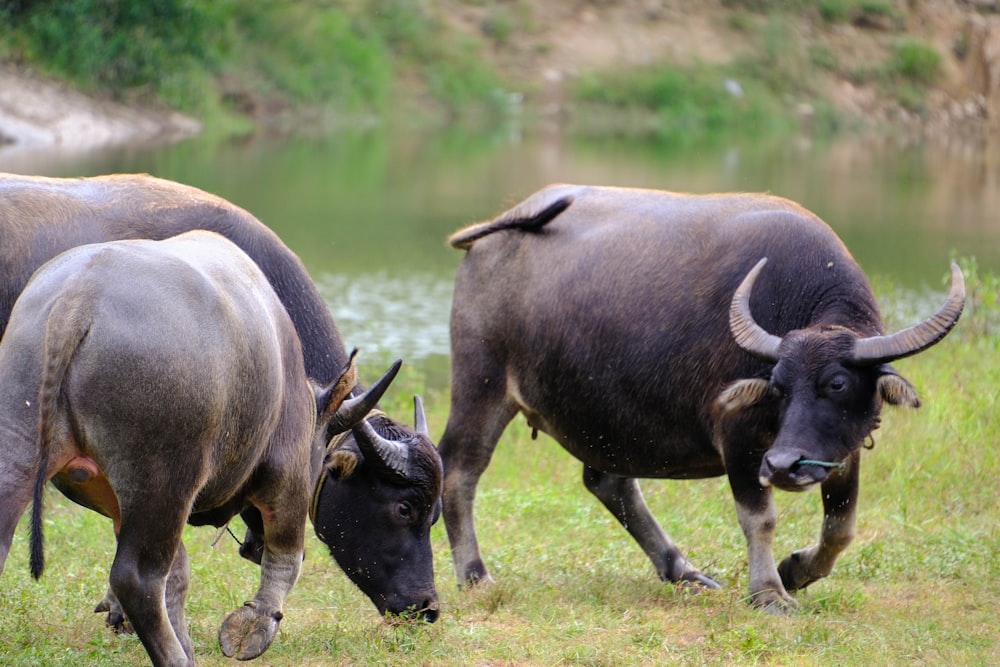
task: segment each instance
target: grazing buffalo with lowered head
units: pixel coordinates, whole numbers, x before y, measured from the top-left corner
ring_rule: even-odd
[[[212,232],[194,231],[163,241],[119,241],[73,248],[42,266],[19,296],[0,346],[0,427],[5,437],[0,470],[0,571],[4,563],[19,516],[32,500],[32,574],[42,574],[42,494],[46,480],[61,474],[64,493],[112,518],[119,539],[109,578],[112,590],[155,665],[183,665],[195,662],[183,610],[189,579],[186,554],[181,539],[184,523],[223,525],[249,504],[257,508],[264,522],[260,585],[254,598],[225,618],[219,635],[223,653],[243,659],[255,658],[271,644],[282,616],[283,601],[297,579],[303,555],[304,529],[315,477],[326,451],[328,429],[346,430],[358,424],[364,442],[375,438],[364,418],[392,379],[393,369],[363,401],[344,402],[354,378],[324,386],[310,385],[304,369],[299,339],[285,309],[257,265],[231,242]]]
[[[306,375],[321,386],[335,382],[350,360],[327,306],[298,258],[273,232],[248,212],[222,199],[192,187],[144,175],[115,175],[91,178],[63,179],[0,174],[0,336],[16,299],[35,270],[50,258],[77,245],[125,239],[163,239],[194,229],[214,230],[236,244],[259,266],[286,309],[300,339]],[[429,532],[438,512],[442,465],[426,433],[418,432],[381,414],[366,420],[379,437],[393,441],[382,450],[393,451],[387,462],[373,455],[374,450],[357,440],[358,428],[350,430],[339,442],[338,462],[343,463],[348,452],[356,465],[331,467],[321,474],[326,482],[316,515],[322,519],[323,530],[314,522],[319,537],[329,546],[338,563],[382,612],[400,613],[417,608],[420,617],[433,622],[437,615]],[[241,513],[249,528],[240,554],[259,563],[263,541],[263,518],[252,504]],[[108,612],[108,623],[119,630],[126,627],[111,595],[97,609]],[[359,385],[350,387],[352,396],[363,393]],[[335,532],[331,526],[354,526]],[[53,481],[63,489],[59,474]]]
[[[460,583],[490,580],[476,540],[473,518],[474,490],[506,425],[520,411],[533,428],[549,434],[583,463],[583,483],[619,520],[648,555],[661,579],[718,587],[680,552],[649,513],[635,478],[701,478],[727,474],[748,546],[750,595],[755,605],[777,611],[796,606],[789,593],[827,575],[854,532],[861,444],[878,425],[882,403],[918,406],[916,392],[888,363],[935,345],[956,323],[965,301],[962,274],[953,265],[951,290],[944,305],[927,322],[886,336],[869,282],[838,238],[818,217],[788,199],[756,194],[689,195],[647,190],[562,185],[545,188],[496,219],[455,232],[450,244],[468,251],[457,273],[451,323],[452,349],[452,407],[439,448],[445,467],[444,518]],[[771,550],[776,518],[771,489],[802,490],[821,484],[825,516],[818,544],[793,553],[776,566]]]

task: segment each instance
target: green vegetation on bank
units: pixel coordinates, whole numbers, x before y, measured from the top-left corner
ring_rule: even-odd
[[[883,20],[898,22],[902,17],[901,13],[890,0],[722,0],[723,5],[732,9],[741,9],[758,13],[791,12],[809,13],[814,12],[825,21],[831,23],[853,23],[876,22]]]
[[[340,4],[316,0],[290,3],[261,3],[237,0],[8,0],[0,3],[0,21],[12,29],[0,38],[0,58],[26,63],[46,74],[63,78],[84,91],[113,96],[125,102],[161,102],[214,123],[238,117],[279,116],[286,111],[302,113],[304,107],[354,118],[389,114],[405,93],[419,91],[417,105],[450,118],[502,108],[507,99],[498,76],[476,57],[476,44],[449,35],[441,22],[410,0],[357,0]]]
[[[747,80],[745,85],[727,68],[703,66],[684,69],[665,67],[654,67],[610,74],[587,74],[576,83],[575,98],[588,109],[577,118],[577,127],[588,132],[602,132],[618,130],[632,134],[653,134],[665,140],[682,142],[686,139],[721,133],[767,132],[787,128],[791,121],[776,96],[757,80]]]
[[[485,0],[456,0],[452,3],[428,3],[405,0],[355,0],[333,3],[316,0],[276,3],[223,0],[0,0],[0,21],[10,29],[0,35],[0,60],[19,62],[87,91],[129,102],[164,104],[201,118],[208,126],[230,132],[249,131],[254,121],[324,130],[342,123],[358,124],[404,114],[443,123],[459,120],[489,125],[520,107],[520,96],[508,92],[526,83],[505,80],[484,55],[513,48],[516,35],[532,35],[538,27],[528,0],[507,0],[490,8],[477,33],[464,33],[450,25],[446,13],[464,5],[481,7]],[[913,112],[922,113],[927,90],[941,74],[943,57],[933,46],[905,36],[906,10],[891,0],[725,0],[729,28],[744,35],[750,47],[726,65],[659,63],[631,71],[583,72],[571,87],[568,107],[572,129],[589,135],[626,134],[689,142],[719,135],[784,132],[803,126],[818,134],[834,133],[846,127],[822,82],[832,76],[875,87],[881,97]],[[890,46],[884,59],[853,65],[817,35],[829,34],[839,23],[877,32]],[[535,92],[529,88],[523,91],[529,106]],[[541,55],[547,45],[532,45]]]
[[[819,31],[826,25],[848,22],[861,26],[886,24],[886,31],[899,28],[902,17],[892,4],[878,0],[731,0],[723,3],[734,11],[729,21],[732,28],[745,34],[754,46],[731,63],[723,65],[698,64],[682,67],[662,63],[639,69],[590,73],[582,76],[575,86],[574,95],[581,106],[575,122],[585,132],[648,135],[675,142],[722,134],[755,135],[785,132],[805,124],[813,134],[828,135],[843,130],[846,122],[825,95],[824,75],[832,74],[860,85],[874,84],[884,96],[908,111],[923,112],[928,87],[939,79],[944,57],[931,45],[903,35],[893,39],[886,59],[851,68],[841,63],[837,53],[819,41],[803,37],[796,21],[811,20]]]
[[[439,522],[432,535],[442,616],[434,626],[382,622],[368,600],[348,582],[316,539],[310,537],[302,576],[288,599],[278,639],[257,662],[268,665],[577,665],[595,667],[662,664],[691,665],[980,665],[990,663],[1000,650],[995,611],[1000,603],[1000,498],[997,494],[1000,393],[1000,277],[984,272],[970,260],[963,262],[971,303],[953,333],[932,349],[893,365],[916,386],[924,405],[918,410],[887,409],[873,450],[864,452],[856,538],[827,577],[798,594],[801,613],[775,618],[749,608],[745,599],[747,569],[745,547],[726,480],[674,481],[643,480],[642,489],[654,514],[691,559],[722,582],[724,589],[693,594],[658,581],[647,559],[617,522],[581,485],[579,464],[546,436],[535,441],[520,418],[508,428],[478,489],[477,520],[483,554],[498,584],[471,592],[457,590],[444,528]],[[109,521],[50,492],[46,521],[48,568],[40,582],[31,581],[27,566],[27,521],[20,524],[0,585],[0,665],[83,667],[147,663],[137,639],[113,636],[90,610],[103,595],[115,543]],[[241,605],[256,584],[258,569],[237,557],[234,539],[205,528],[187,528],[185,539],[193,570],[187,613],[199,665],[232,665],[218,650],[216,632],[225,613]],[[775,494],[779,517],[775,551],[778,558],[817,539],[822,513],[818,491]],[[413,391],[423,392],[432,434],[442,432],[449,408],[447,392],[427,391],[418,372],[405,366],[384,406],[393,414],[409,414]],[[878,288],[883,305],[907,296]],[[890,329],[913,324],[890,317]]]

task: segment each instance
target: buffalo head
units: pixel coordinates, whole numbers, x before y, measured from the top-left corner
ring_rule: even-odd
[[[317,535],[349,578],[369,597],[381,613],[397,614],[433,622],[438,616],[438,599],[434,585],[430,527],[439,517],[443,472],[442,463],[430,438],[421,400],[415,396],[415,425],[413,429],[394,422],[374,407],[394,378],[402,362],[398,361],[376,382],[359,396],[350,396],[357,380],[354,364],[355,349],[339,379],[325,387],[313,386],[319,414],[315,445],[324,456],[315,460],[314,476],[317,480],[309,513]],[[263,529],[258,512],[244,512],[242,516],[248,527],[239,554],[260,565],[263,549]]]
[[[433,622],[438,616],[438,599],[434,585],[430,530],[439,517],[442,480],[442,465],[436,449],[430,439],[420,397],[414,397],[415,427],[411,429],[394,422],[377,411],[332,443],[326,456],[325,469],[317,486],[310,513],[317,535],[346,574],[372,601],[381,613],[399,614]]]
[[[941,340],[957,322],[964,305],[965,292],[962,272],[952,263],[950,292],[944,304],[927,320],[891,335],[862,337],[845,326],[814,325],[776,337],[756,323],[750,311],[750,292],[767,259],[762,259],[746,276],[732,298],[730,313],[730,329],[738,346],[773,365],[768,378],[743,379],[730,384],[719,397],[718,403],[728,412],[771,400],[777,412],[776,434],[760,465],[760,484],[790,490],[803,490],[825,480],[832,470],[846,467],[848,458],[861,447],[866,437],[877,427],[882,403],[919,407],[919,399],[913,387],[890,367],[889,362],[921,352]]]

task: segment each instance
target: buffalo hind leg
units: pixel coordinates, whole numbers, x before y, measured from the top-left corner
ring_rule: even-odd
[[[720,588],[715,581],[695,568],[666,535],[649,510],[644,500],[636,479],[608,474],[584,465],[583,481],[586,488],[597,497],[633,537],[652,562],[661,580],[692,583],[709,588]]]
[[[264,544],[264,536],[263,519],[258,509],[251,505],[239,514],[247,527],[245,532],[244,539],[238,550],[240,556],[260,566],[263,554]]]
[[[187,627],[184,608],[189,586],[190,576],[188,559],[185,546],[182,541],[178,546],[172,566],[166,581],[165,600],[168,617],[173,628],[187,655],[193,658],[194,654],[192,642]]]
[[[189,656],[193,654],[184,616],[184,608],[189,582],[189,569],[186,550],[182,541],[178,547],[172,567],[167,579],[165,596],[168,617],[174,630]],[[109,586],[105,596],[94,609],[94,613],[106,613],[105,623],[116,634],[133,634],[134,631],[120,603]]]
[[[32,483],[35,473],[34,463],[19,464],[15,459],[15,453],[22,450],[35,455],[36,447],[32,440],[24,443],[5,439],[0,460],[0,573],[2,573],[9,553],[18,523],[32,500]]]
[[[819,542],[812,547],[796,551],[785,558],[777,568],[785,588],[790,591],[801,589],[831,573],[835,561],[851,542],[854,536],[858,491],[860,452],[854,452],[848,462],[848,467],[844,471],[832,474],[821,486],[824,515]]]
[[[181,555],[181,535],[185,516],[170,516],[168,508],[161,506],[150,515],[158,517],[155,524],[162,528],[151,533],[146,513],[136,515],[141,519],[133,521],[123,511],[123,521],[116,553],[109,577],[112,591],[150,657],[154,665],[193,665],[193,654],[186,628],[175,629],[166,604],[168,584],[175,562],[187,567],[186,555]],[[183,597],[179,602],[183,607]]]
[[[127,619],[120,604],[109,585],[105,597],[94,607],[94,613],[106,613],[105,624],[116,634],[132,634],[134,631]]]

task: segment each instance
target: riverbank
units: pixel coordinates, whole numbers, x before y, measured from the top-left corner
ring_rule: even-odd
[[[618,78],[639,70],[668,66],[730,69],[731,85],[758,79],[783,96],[785,108],[808,130],[822,107],[828,105],[846,126],[901,130],[932,137],[969,136],[1000,128],[1000,3],[996,0],[925,0],[921,2],[843,2],[804,3],[751,0],[723,0],[693,3],[670,0],[594,0],[572,3],[525,3],[452,3],[446,18],[456,31],[486,37],[490,44],[483,57],[525,90],[526,101],[562,123],[574,113],[573,89],[579,80],[598,72],[609,87]]]
[[[0,64],[0,154],[24,151],[60,150],[66,152],[82,152],[94,149],[120,145],[165,143],[196,135],[201,131],[201,122],[177,112],[137,108],[85,95],[57,81],[40,77],[31,72],[10,64]]]
[[[477,61],[504,82],[505,108],[562,131],[599,115],[578,96],[580,81],[590,78],[598,89],[612,87],[633,72],[669,67],[684,72],[699,67],[717,68],[736,99],[760,81],[779,99],[780,113],[789,115],[806,133],[829,126],[902,130],[911,135],[939,138],[986,137],[1000,128],[1000,3],[996,0],[929,0],[920,3],[832,2],[818,4],[843,9],[839,16],[811,7],[781,12],[763,11],[773,3],[727,0],[691,4],[677,0],[586,0],[574,3],[511,1],[500,3],[439,0],[421,5],[424,40],[462,43],[463,60],[475,53]],[[82,150],[111,145],[172,141],[199,133],[201,121],[164,109],[137,108],[82,94],[59,82],[37,76],[29,67],[0,63],[0,150]],[[352,124],[351,117],[333,108],[324,112],[322,102],[298,103],[274,85],[231,69],[214,80],[220,106],[262,130],[311,131],[318,118],[333,128]],[[455,113],[427,95],[427,72],[417,72],[402,59],[394,68],[396,109],[414,107],[414,115],[440,116],[445,124]],[[617,106],[604,115],[628,125],[631,117]],[[647,114],[655,123],[662,114],[654,105]],[[624,90],[618,97],[634,101],[634,91]],[[369,124],[379,113],[361,110]]]

